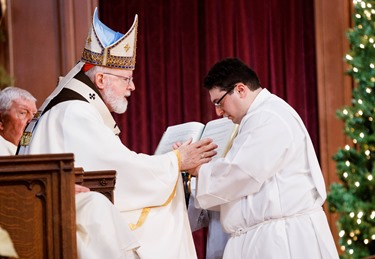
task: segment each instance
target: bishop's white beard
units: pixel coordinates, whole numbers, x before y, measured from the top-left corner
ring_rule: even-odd
[[[103,100],[105,101],[106,105],[110,107],[111,111],[117,113],[117,114],[121,114],[123,113],[127,110],[128,102],[123,96],[118,96],[116,95],[111,87],[106,87],[104,91],[102,92]]]

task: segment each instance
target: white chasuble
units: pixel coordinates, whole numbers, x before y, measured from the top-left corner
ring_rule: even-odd
[[[59,103],[46,112],[39,120],[34,131],[28,151],[30,154],[51,153],[74,153],[76,167],[82,167],[85,171],[100,170],[117,170],[114,198],[116,207],[121,213],[124,220],[129,224],[138,226],[132,231],[140,245],[139,251],[143,258],[164,258],[168,259],[183,258],[196,258],[196,254],[185,207],[185,199],[181,195],[182,184],[178,178],[180,174],[176,155],[172,152],[163,155],[153,156],[135,153],[122,144],[118,136],[114,134],[113,129],[106,126],[100,113],[94,106],[84,101],[72,100]],[[149,212],[144,220],[141,219],[142,224],[136,224],[145,208],[150,208]],[[173,198],[168,204],[164,205],[171,196]],[[75,88],[71,85],[70,90]]]

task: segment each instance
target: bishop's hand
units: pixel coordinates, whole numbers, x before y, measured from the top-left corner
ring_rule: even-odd
[[[180,171],[189,171],[198,167],[203,164],[208,162],[212,160],[212,157],[216,155],[216,151],[217,145],[212,142],[212,139],[206,138],[193,143],[192,144],[190,140],[183,143],[176,143],[173,147],[179,150],[181,157],[181,162],[180,167],[181,165]]]

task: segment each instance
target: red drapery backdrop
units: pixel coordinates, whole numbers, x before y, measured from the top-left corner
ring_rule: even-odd
[[[306,125],[317,151],[319,150],[318,141],[318,118],[314,26],[314,0],[189,0],[101,0],[99,4],[100,19],[111,28],[125,33],[131,25],[135,14],[139,15],[137,58],[136,70],[134,74],[136,89],[130,98],[128,110],[125,115],[116,116],[116,120],[122,130],[121,139],[132,150],[145,153],[153,153],[166,127],[175,124],[195,120],[205,123],[210,120],[216,118],[213,105],[209,101],[208,93],[202,87],[203,78],[213,64],[223,58],[233,56],[240,58],[252,67],[258,74],[262,85],[288,102],[299,113]]]

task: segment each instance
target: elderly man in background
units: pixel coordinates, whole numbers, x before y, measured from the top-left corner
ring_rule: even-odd
[[[24,130],[26,126],[31,120],[37,111],[36,104],[36,100],[28,91],[15,87],[9,87],[6,88],[0,92],[0,155],[15,155],[19,142],[22,136]]]
[[[162,155],[152,156],[131,151],[123,144],[118,136],[119,130],[110,112],[121,114],[127,110],[127,99],[135,89],[133,74],[135,67],[138,19],[136,15],[133,25],[126,34],[115,32],[99,21],[96,9],[93,20],[80,62],[60,81],[56,89],[47,99],[39,110],[42,115],[31,122],[25,133],[25,139],[31,139],[30,143],[23,142],[25,146],[21,146],[21,153],[33,154],[71,152],[75,154],[75,165],[88,170],[116,170],[117,174],[114,203],[123,216],[124,222],[128,223],[140,244],[137,254],[142,258],[189,259],[196,258],[196,254],[186,210],[183,186],[180,171],[193,168],[209,161],[217,153],[213,150],[217,147],[209,138],[194,143],[186,142],[177,149]]]

